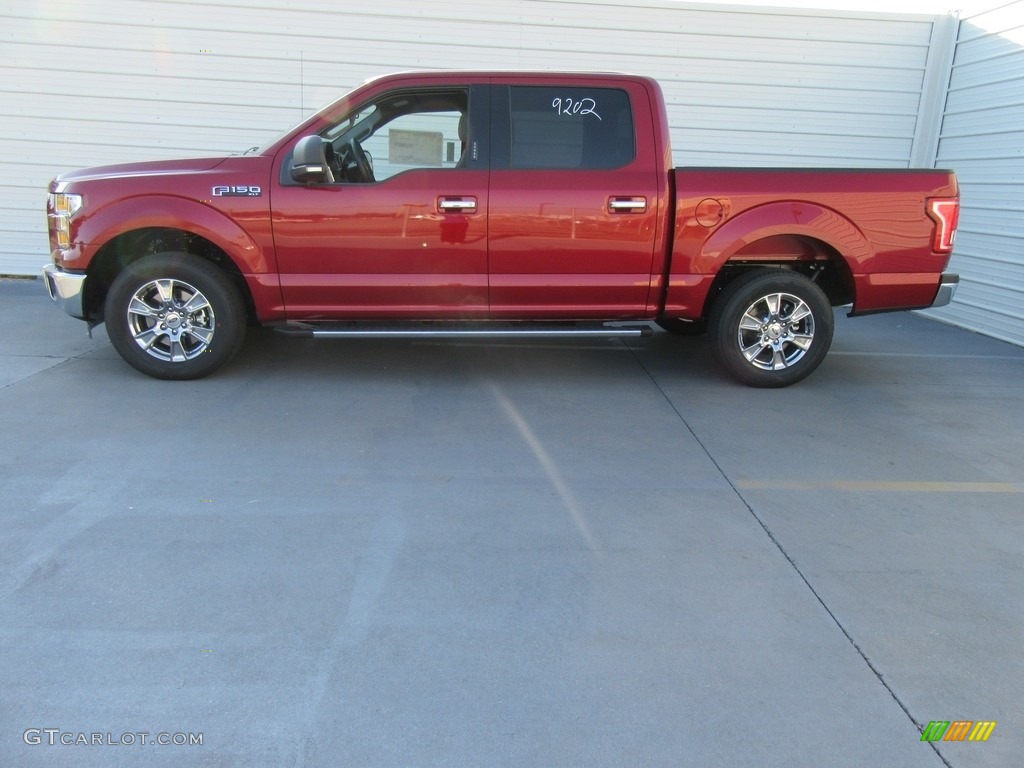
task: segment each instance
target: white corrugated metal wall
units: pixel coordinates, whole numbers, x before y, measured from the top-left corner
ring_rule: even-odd
[[[961,274],[961,285],[952,304],[928,314],[1024,346],[1024,0],[1018,0],[989,11],[965,17],[961,21],[938,148],[937,165],[957,169],[961,185],[963,209],[951,270]]]
[[[657,76],[666,90],[678,165],[908,166],[918,161],[931,118],[919,117],[923,91],[944,76],[929,53],[943,17],[715,6],[657,0],[451,0],[437,5],[416,0],[382,0],[361,10],[306,0],[211,0],[202,4],[177,0],[84,0],[74,3],[10,3],[0,8],[0,121],[0,274],[36,274],[47,256],[42,207],[45,185],[61,170],[114,162],[226,153],[263,142],[371,75],[407,68],[589,69],[626,71]]]

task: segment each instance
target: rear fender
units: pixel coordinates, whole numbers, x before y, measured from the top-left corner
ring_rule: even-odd
[[[873,255],[873,249],[869,241],[853,222],[832,209],[817,204],[800,201],[787,201],[770,203],[749,209],[729,219],[698,245],[692,240],[694,227],[686,221],[677,221],[676,243],[665,303],[665,315],[672,317],[697,318],[702,317],[713,282],[724,265],[754,243],[776,236],[800,236],[823,242],[842,255],[851,273],[856,275]],[[761,254],[761,260],[770,263],[770,259]]]
[[[798,201],[789,201],[768,204],[750,209],[732,218],[713,232],[704,243],[691,271],[698,274],[717,274],[724,264],[745,248],[758,241],[778,235],[803,236],[824,242],[841,254],[853,274],[861,273],[863,264],[874,254],[870,242],[854,223],[838,212],[817,204]]]

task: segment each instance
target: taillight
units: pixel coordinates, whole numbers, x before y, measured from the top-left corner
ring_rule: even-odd
[[[933,244],[933,249],[940,253],[948,253],[952,251],[958,222],[960,205],[959,198],[933,198],[928,200],[928,214],[936,223]]]

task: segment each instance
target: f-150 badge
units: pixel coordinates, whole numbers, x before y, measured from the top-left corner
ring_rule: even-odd
[[[220,185],[212,187],[212,195],[216,197],[231,196],[240,196],[253,197],[262,195],[262,190],[260,186],[251,186],[247,185],[235,186]]]

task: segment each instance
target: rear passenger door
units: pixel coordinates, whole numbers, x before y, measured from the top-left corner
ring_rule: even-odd
[[[492,167],[490,187],[489,244],[488,264],[490,313],[493,318],[549,318],[628,317],[644,312],[650,286],[660,184],[657,176],[650,103],[646,90],[633,82],[579,78],[572,87],[531,84],[529,78],[512,77],[491,89]]]

